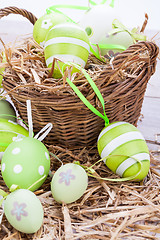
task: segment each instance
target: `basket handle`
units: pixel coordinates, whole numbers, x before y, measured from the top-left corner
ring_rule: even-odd
[[[12,6],[8,7],[6,7],[2,9],[0,9],[0,19],[5,16],[8,16],[10,14],[18,14],[26,18],[34,25],[37,20],[37,17],[33,14],[30,12],[24,9],[19,8]]]

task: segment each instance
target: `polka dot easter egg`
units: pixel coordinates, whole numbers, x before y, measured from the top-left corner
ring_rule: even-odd
[[[7,219],[10,224],[16,229],[21,232],[29,234],[37,232],[40,228],[43,222],[44,212],[43,213],[43,208],[40,201],[33,192],[30,191],[26,189],[18,189],[8,195],[4,203],[4,212]]]
[[[110,124],[103,129],[99,135],[98,140],[98,151],[101,158],[108,157],[104,160],[108,168],[114,172],[122,177],[132,177],[133,175],[133,180],[140,181],[145,178],[148,173],[150,166],[150,160],[149,151],[146,143],[142,135],[136,127],[131,124],[124,122],[115,122]],[[141,161],[141,164],[138,162],[137,161]],[[118,157],[114,157],[115,154]],[[134,175],[139,174],[136,176]]]
[[[4,181],[9,188],[14,184],[20,186],[18,187],[26,189],[28,188],[32,191],[33,191],[39,188],[45,180],[46,179],[49,172],[50,166],[50,159],[48,151],[44,144],[38,140],[34,138],[28,137],[24,137],[26,138],[20,138],[11,143],[6,150],[2,158],[1,165],[1,170]]]
[[[59,24],[50,29],[47,35],[45,45],[45,49],[44,49],[46,64],[48,68],[51,68],[53,61],[54,58],[59,59],[58,63],[61,70],[64,63],[65,62],[72,62],[81,66],[84,67],[88,59],[90,46],[89,48],[89,39],[85,31],[80,27],[76,24],[72,23],[66,23],[62,24]],[[55,78],[61,78],[62,76],[58,66],[55,63],[55,66],[53,76]],[[74,66],[73,69],[72,73],[78,71]]]
[[[0,102],[0,118],[10,119],[11,121],[16,122],[16,113],[14,108],[10,102],[4,99],[1,99]]]
[[[11,121],[6,119],[0,118],[0,159],[1,159],[4,152],[9,145],[10,144],[16,139],[18,139],[20,137],[27,137],[29,136],[29,132],[23,127],[17,123]]]
[[[76,164],[72,163],[67,163],[69,164],[62,165],[55,173],[52,179],[51,184],[51,188],[52,194],[55,200],[60,203],[64,202],[65,203],[71,203],[79,199],[84,193],[88,185],[88,177],[86,171],[80,166]]]
[[[33,37],[36,42],[41,45],[44,46],[45,39],[48,32],[51,27],[55,26],[57,24],[69,21],[67,17],[62,14],[54,12],[55,13],[51,12],[45,14],[38,19],[34,25],[33,32]]]

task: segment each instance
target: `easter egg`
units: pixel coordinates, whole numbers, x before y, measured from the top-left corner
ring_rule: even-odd
[[[44,42],[47,34],[50,28],[56,25],[57,24],[65,22],[69,21],[68,20],[68,18],[62,14],[54,12],[55,13],[52,12],[48,13],[47,13],[42,16],[35,22],[33,30],[33,37],[36,42],[41,45],[44,46]]]
[[[131,45],[134,43],[133,39],[129,33],[125,31],[121,32],[120,32],[112,34],[106,34],[99,42],[99,46],[101,53],[102,56],[109,57],[113,57],[119,53],[120,53],[126,49]],[[108,48],[105,47],[105,44],[111,45],[113,46],[114,44],[114,49],[111,50],[108,46]],[[101,48],[101,44],[103,46],[104,44],[104,49],[102,46]],[[98,49],[97,50],[98,52]]]
[[[8,146],[3,155],[1,163],[1,170],[4,181],[9,188],[14,184],[20,186],[18,187],[26,189],[28,188],[33,191],[39,188],[46,179],[49,172],[50,166],[50,159],[48,151],[44,144],[38,140],[34,138],[28,137],[23,138],[18,138]]]
[[[122,177],[130,177],[136,175],[139,171],[139,174],[133,179],[136,181],[140,181],[145,178],[148,173],[150,166],[150,157],[148,148],[146,142],[144,138],[138,129],[133,125],[126,122],[115,122],[110,124],[103,129],[99,135],[98,140],[98,151],[101,158],[108,157],[104,161],[108,168],[114,172]],[[141,164],[138,162],[140,160]]]
[[[29,136],[29,132],[23,127],[17,123],[10,120],[5,119],[1,118],[0,119],[0,159],[1,159],[3,154],[6,149],[14,140],[19,138],[20,137],[27,137]]]
[[[64,62],[72,62],[81,66],[84,67],[88,59],[89,53],[89,40],[87,35],[85,31],[80,27],[76,24],[72,23],[66,23],[62,24],[59,24],[50,29],[47,35],[45,45],[45,49],[44,49],[46,64],[48,68],[51,68],[53,61],[54,58],[59,59],[58,63],[61,69],[64,64]],[[59,78],[62,76],[58,66],[55,64],[53,76],[55,78]],[[74,67],[71,73],[76,72],[79,71]]]
[[[53,176],[51,183],[51,189],[53,197],[57,202],[62,203],[62,202],[67,203],[71,203],[79,199],[84,193],[88,185],[88,177],[86,171],[80,166],[76,164],[72,163],[68,163],[64,165],[63,165],[57,170]]]
[[[102,37],[106,34],[112,30],[112,23],[115,18],[118,18],[118,12],[112,7],[108,5],[104,4],[100,4],[93,7],[84,13],[84,15],[81,19],[79,23],[79,24],[87,33],[89,37],[90,42],[96,44],[98,44]]]
[[[0,102],[0,118],[10,119],[11,121],[16,122],[16,113],[14,108],[10,102],[4,99],[1,99]]]
[[[37,232],[40,228],[43,222],[43,220],[44,214],[42,205],[40,201],[33,192],[30,191],[26,189],[18,189],[8,195],[4,203],[4,212],[7,219],[10,224],[16,229],[21,232],[29,234]]]

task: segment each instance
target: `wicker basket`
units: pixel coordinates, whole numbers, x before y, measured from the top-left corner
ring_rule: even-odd
[[[31,83],[31,77],[27,77],[23,70],[21,73],[24,77],[27,83],[23,82],[11,64],[6,69],[3,82],[4,89],[8,92],[20,115],[27,122],[26,100],[30,99],[32,103],[32,111],[34,127],[34,131],[37,132],[45,125],[49,122],[53,122],[53,128],[49,135],[46,137],[45,142],[49,144],[57,144],[61,146],[70,148],[89,147],[94,145],[101,130],[104,126],[104,121],[89,110],[76,95],[68,84],[62,81],[42,78],[41,84],[35,83],[33,79]],[[146,88],[151,75],[155,73],[156,60],[158,53],[158,47],[152,42],[140,42],[131,46],[125,51],[115,57],[111,64],[109,63],[103,64],[97,61],[94,56],[90,55],[86,68],[99,89],[105,101],[106,114],[111,122],[116,121],[126,121],[136,126],[140,114]],[[73,81],[93,106],[103,113],[102,108],[94,92],[82,74]],[[36,17],[31,13],[25,10],[12,7],[0,9],[0,18],[11,13],[19,14],[28,18],[34,24]],[[46,68],[44,59],[42,56],[42,62],[45,68]],[[31,68],[36,65],[34,63]],[[37,70],[35,66],[35,71]]]

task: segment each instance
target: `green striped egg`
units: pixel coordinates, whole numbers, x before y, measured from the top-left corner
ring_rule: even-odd
[[[4,152],[11,142],[12,143],[17,137],[22,136],[29,136],[29,132],[23,127],[20,125],[19,124],[7,119],[0,118],[0,160],[2,157]]]
[[[59,60],[58,63],[61,69],[64,64],[64,62],[72,62],[81,66],[84,67],[88,59],[89,53],[89,39],[85,31],[80,27],[76,24],[72,23],[63,23],[57,25],[50,29],[46,37],[45,47],[44,49],[46,64],[48,68],[51,68],[54,57],[55,58]],[[57,65],[55,63],[54,74],[53,72],[53,77],[58,78],[62,77],[59,69]],[[72,73],[78,71],[74,66],[72,72]]]
[[[115,122],[110,124],[103,129],[99,135],[98,140],[98,151],[101,158],[106,157],[111,155],[104,161],[108,168],[114,172],[122,177],[130,177],[136,175],[139,171],[141,169],[140,173],[133,179],[136,181],[140,181],[145,178],[148,173],[150,166],[150,160],[149,151],[146,142],[144,138],[138,129],[133,125],[126,122]],[[142,167],[136,160],[136,159],[142,163]],[[114,155],[122,155],[120,156],[114,157]]]

